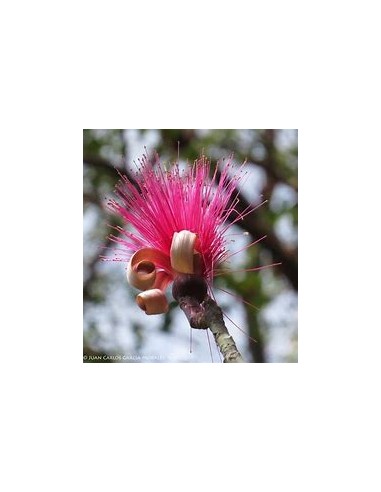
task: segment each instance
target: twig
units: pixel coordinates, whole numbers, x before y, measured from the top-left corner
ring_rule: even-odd
[[[232,363],[245,362],[237,348],[235,343],[224,322],[222,310],[212,298],[208,294],[201,303],[193,297],[188,296],[180,297],[178,300],[180,307],[185,314],[192,328],[201,329],[205,329],[209,328],[213,335],[217,345],[224,359],[223,362]]]

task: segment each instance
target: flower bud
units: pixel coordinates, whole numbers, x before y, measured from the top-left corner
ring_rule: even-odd
[[[190,297],[196,300],[201,303],[205,299],[207,292],[207,285],[205,280],[203,277],[196,275],[185,274],[183,275],[179,275],[175,278],[172,289],[172,294],[174,299],[178,301],[182,297]]]

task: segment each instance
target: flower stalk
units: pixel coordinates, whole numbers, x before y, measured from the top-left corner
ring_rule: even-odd
[[[194,275],[188,275],[186,276],[178,277],[174,282],[172,290],[173,297],[178,301],[180,307],[183,311],[187,318],[191,327],[195,329],[210,329],[214,337],[216,343],[223,357],[223,362],[230,363],[236,363],[245,362],[237,348],[235,343],[226,326],[223,317],[223,312],[216,302],[207,294],[206,287],[202,278]]]

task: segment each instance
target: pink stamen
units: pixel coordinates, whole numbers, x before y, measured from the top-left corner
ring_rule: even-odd
[[[220,273],[215,273],[214,277],[227,274],[234,273],[238,273],[249,272],[258,271],[272,267],[281,265],[283,263],[279,262],[254,268],[250,268],[239,270],[216,270]]]
[[[231,198],[236,191],[238,182],[243,178],[242,167],[233,176],[229,175],[232,165],[232,157],[222,167],[219,163],[210,178],[210,162],[202,155],[193,165],[184,171],[180,171],[178,162],[167,170],[163,167],[158,156],[155,156],[154,163],[145,154],[137,166],[138,170],[134,177],[134,182],[119,172],[121,180],[116,187],[117,200],[109,200],[108,207],[134,227],[134,233],[117,226],[112,227],[119,235],[110,235],[110,240],[120,244],[125,253],[116,256],[115,260],[126,261],[139,249],[145,247],[157,249],[169,256],[173,234],[182,230],[188,230],[197,234],[203,269],[202,276],[207,279],[212,279],[215,268],[226,257],[227,241],[224,235],[233,223],[225,225],[227,219],[236,208],[237,195],[231,203]],[[239,214],[238,220],[250,212],[250,207],[243,214]]]
[[[263,236],[257,240],[245,246],[239,250],[238,250],[233,253],[229,254],[226,256],[226,260],[230,259],[230,258],[239,253],[257,244],[261,241],[265,239],[268,236],[266,235]]]
[[[250,336],[241,328],[225,313],[227,312],[223,312],[224,316],[237,328],[243,333],[244,333],[246,337],[247,337],[251,340],[256,343],[258,343],[258,341]]]
[[[232,292],[225,290],[219,287],[216,287],[217,289],[226,293],[230,295],[240,301],[246,304],[254,309],[258,311],[260,310],[258,307],[250,303],[240,296],[237,295],[232,293]]]

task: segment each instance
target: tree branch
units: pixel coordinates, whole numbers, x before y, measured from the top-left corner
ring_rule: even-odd
[[[295,290],[298,291],[298,265],[297,250],[286,248],[277,237],[271,228],[261,216],[260,210],[249,214],[247,212],[251,205],[244,195],[242,191],[237,189],[237,194],[239,191],[239,201],[235,206],[235,211],[239,214],[246,214],[243,219],[236,222],[236,225],[240,227],[245,231],[249,232],[254,238],[266,236],[261,242],[261,245],[272,253],[274,261],[282,263],[279,267],[288,279]],[[218,180],[221,175],[220,171],[217,171]],[[227,220],[233,220],[237,217],[231,217]],[[229,204],[232,204],[234,198],[232,197]]]
[[[83,157],[83,163],[87,164],[101,171],[106,173],[116,181],[119,179],[116,170],[119,169],[124,172],[124,170],[118,166],[114,165],[108,160],[98,155],[84,154]]]
[[[209,328],[213,335],[217,345],[226,363],[242,363],[244,360],[237,348],[233,338],[229,333],[227,328],[224,322],[222,310],[212,298],[208,294],[201,303],[195,298],[188,296],[178,298],[179,305],[185,314],[192,328],[199,329],[205,329]]]
[[[288,279],[295,290],[298,291],[298,267],[297,250],[286,248],[276,236],[262,218],[260,213],[256,212],[248,215],[244,217],[243,221],[238,221],[236,224],[248,232],[254,237],[259,237],[266,236],[264,240],[261,243],[264,247],[270,250],[273,256],[274,262],[281,262],[280,268]],[[237,213],[244,213],[250,205],[241,191],[240,196],[240,200],[236,207]]]
[[[229,333],[223,319],[223,314],[221,309],[214,300],[207,296],[203,303],[203,305],[205,312],[204,318],[214,336],[216,343],[220,351],[224,358],[224,362],[238,363],[244,361],[232,337]]]

